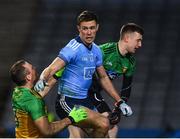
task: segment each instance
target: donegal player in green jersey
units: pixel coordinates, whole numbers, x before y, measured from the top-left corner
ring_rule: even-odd
[[[69,114],[69,116],[59,121],[54,122],[50,123],[49,122],[47,118],[47,112],[44,101],[40,95],[32,89],[34,85],[38,78],[37,73],[35,69],[32,65],[27,62],[23,60],[19,60],[21,61],[18,61],[11,67],[10,72],[11,77],[13,81],[17,86],[18,87],[15,87],[13,92],[12,99],[13,110],[15,115],[16,129],[16,138],[32,138],[43,137],[49,135],[55,134],[57,132],[62,130],[68,126],[72,124],[75,124],[87,118],[87,113],[84,107],[74,107]]]
[[[133,76],[136,66],[136,62],[135,58],[133,54],[135,53],[136,49],[140,48],[142,44],[142,37],[144,33],[143,29],[140,26],[133,23],[128,23],[124,25],[123,25],[120,32],[120,38],[118,42],[111,42],[100,45],[101,50],[103,54],[103,65],[110,79],[112,80],[118,77],[123,76],[123,80],[121,92],[121,98],[126,102],[127,102],[130,96],[132,84],[132,80]],[[89,90],[89,97],[93,102],[96,107],[100,113],[109,112],[111,112],[111,110],[104,100],[100,93],[102,89],[99,81],[97,76],[95,75],[94,74],[93,82]],[[118,107],[119,104],[116,103],[112,113],[109,116],[109,117],[111,124],[117,124],[120,120],[120,111]],[[113,129],[109,131],[109,136],[112,137],[116,137],[118,127],[116,126],[115,125]]]

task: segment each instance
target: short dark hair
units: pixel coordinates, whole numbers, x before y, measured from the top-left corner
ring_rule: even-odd
[[[26,80],[25,78],[28,73],[27,69],[23,66],[26,62],[25,60],[20,60],[16,62],[15,62],[10,69],[10,72],[9,70],[11,78],[14,83],[19,86],[25,85],[26,81]]]
[[[128,23],[124,25],[123,25],[120,31],[120,37],[121,39],[125,36],[123,35],[127,33],[137,32],[141,34],[142,36],[144,33],[144,31],[142,27],[134,23]]]
[[[98,25],[98,18],[96,14],[90,11],[86,11],[88,10],[81,12],[77,18],[77,25],[80,25],[81,22],[86,21],[90,21],[95,20]]]

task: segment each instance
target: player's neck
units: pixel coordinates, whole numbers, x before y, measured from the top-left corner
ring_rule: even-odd
[[[22,86],[19,87],[24,88],[32,89],[33,85],[26,83],[28,84],[26,84]]]
[[[119,41],[118,43],[118,47],[119,51],[122,56],[125,56],[128,52],[126,49],[125,45],[126,45],[123,41]]]

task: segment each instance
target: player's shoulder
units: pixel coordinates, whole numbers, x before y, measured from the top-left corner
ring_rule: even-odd
[[[92,48],[93,46],[94,48],[99,50],[100,49],[98,44],[97,46],[97,44],[93,42],[92,44]]]
[[[102,44],[100,46],[101,51],[105,54],[116,53],[117,49],[117,42],[110,42]]]
[[[70,50],[75,51],[79,48],[80,48],[81,43],[79,42],[74,38],[75,39],[70,40],[68,44],[67,43],[66,48]]]
[[[20,109],[24,109],[24,111],[26,107],[27,108],[30,104],[34,104],[32,105],[36,104],[37,101],[41,101],[41,97],[32,93],[31,94],[31,90],[26,88],[15,88],[13,93],[13,97],[12,100],[13,104],[20,108]]]
[[[93,50],[94,51],[98,53],[101,53],[101,49],[100,49],[99,45],[98,45],[93,42],[92,44]]]
[[[22,99],[26,99],[29,94],[28,92],[30,91],[26,88],[23,88],[17,87],[15,88],[14,89],[13,94],[13,98],[16,102],[16,99],[18,101]]]
[[[38,100],[43,98],[38,94],[38,93],[31,89],[25,88],[24,88],[20,90],[20,94],[23,94],[21,95],[22,99],[29,101],[27,100],[36,100],[37,99]]]
[[[99,48],[104,48],[115,47],[117,44],[117,42],[108,42],[98,45],[101,47]]]

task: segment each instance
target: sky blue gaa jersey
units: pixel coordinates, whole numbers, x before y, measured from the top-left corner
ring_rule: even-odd
[[[76,37],[78,38],[73,39],[60,51],[58,56],[63,60],[66,62],[66,66],[62,76],[59,83],[58,92],[65,95],[66,96],[74,98],[82,99],[87,97],[87,93],[92,81],[92,76],[95,71],[96,67],[98,67],[102,65],[102,54],[100,48],[94,43],[92,43],[91,48],[87,48],[83,43],[80,38],[81,37]]]

